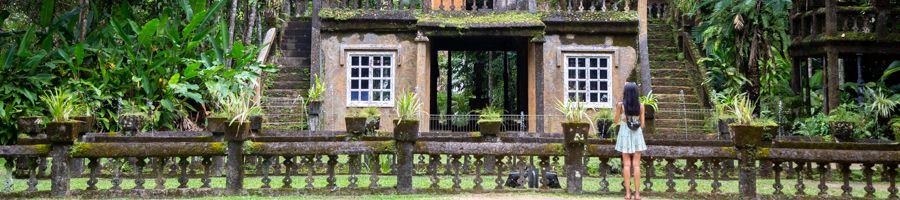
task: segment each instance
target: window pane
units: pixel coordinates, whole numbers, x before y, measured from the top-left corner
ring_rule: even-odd
[[[585,59],[586,58],[579,58],[578,61],[578,67],[584,67],[586,66]]]
[[[598,66],[597,63],[597,59],[595,58],[589,59],[590,63],[589,61],[589,67],[593,68]]]
[[[580,102],[584,102],[586,99],[585,93],[578,93],[578,101]]]
[[[369,75],[369,71],[370,69],[368,68],[362,68],[360,72],[361,74],[360,78],[361,77],[369,77],[370,73]]]
[[[608,76],[608,71],[606,70],[599,70],[600,72],[599,71],[600,75],[599,78],[602,79],[609,79],[607,78]]]
[[[373,57],[373,66],[380,66],[382,65],[381,58],[382,57]]]
[[[577,100],[576,93],[572,92],[568,93],[569,102],[570,101],[575,101]]]
[[[359,64],[359,57],[357,56],[352,56],[351,59],[351,66],[358,66]]]
[[[351,89],[359,89],[359,80],[351,80]]]
[[[586,90],[586,82],[584,81],[580,81],[579,80],[578,85],[579,90]]]
[[[381,89],[381,80],[373,80],[373,89]]]
[[[359,69],[357,68],[352,68],[351,71],[351,77],[356,78],[354,77],[359,77]]]
[[[361,62],[360,65],[364,66],[368,66],[369,64],[369,57],[367,56],[365,56],[361,58]]]
[[[585,79],[586,77],[586,70],[578,70],[578,78],[581,79]]]
[[[361,80],[360,89],[369,89],[369,80]]]
[[[361,92],[360,95],[360,100],[363,101],[369,101],[369,92]]]
[[[383,57],[383,65],[386,66],[391,66],[391,60],[392,58],[388,56],[384,56],[386,57]]]
[[[590,93],[589,98],[589,102],[597,102],[598,100],[598,93]]]
[[[603,91],[607,91],[608,89],[608,85],[606,81],[600,81],[600,90]]]
[[[353,91],[355,92],[351,92],[351,101],[358,101],[359,99],[359,92]]]
[[[598,75],[598,70],[589,70],[590,75],[589,78],[592,79],[597,79]]]
[[[389,101],[391,100],[390,96],[390,92],[382,92],[382,100],[385,101]]]
[[[568,84],[568,90],[575,90],[576,88],[576,82],[574,81],[569,81]]]
[[[572,79],[576,78],[576,74],[577,76],[576,70],[570,69],[569,69],[567,73],[568,73],[568,78]]]
[[[379,92],[373,92],[373,101],[381,101],[381,93]]]
[[[391,89],[390,80],[388,79],[386,79],[382,81],[382,87],[380,88],[385,89]]]
[[[602,93],[601,95],[600,102],[609,102],[608,95],[607,93]]]
[[[570,67],[576,67],[575,60],[577,59],[573,58],[568,58],[568,62],[567,66]]]
[[[590,82],[589,86],[590,90],[594,91],[598,89],[598,82],[596,81],[590,81]]]
[[[391,77],[391,69],[389,68],[384,68],[383,71],[383,77]]]
[[[600,59],[599,64],[601,68],[607,68],[608,66],[608,59]]]
[[[373,69],[373,77],[381,77],[382,71],[383,70],[377,69]]]

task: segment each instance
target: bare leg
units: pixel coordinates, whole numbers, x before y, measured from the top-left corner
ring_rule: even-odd
[[[623,153],[622,155],[623,171],[624,185],[626,193],[625,196],[626,200],[631,198],[631,188],[630,183],[632,161],[631,154]]]
[[[634,152],[632,160],[633,164],[631,165],[635,166],[633,171],[634,171],[633,177],[634,175],[635,193],[635,199],[640,199],[640,193],[641,179],[640,181],[641,173],[641,153],[639,152]]]

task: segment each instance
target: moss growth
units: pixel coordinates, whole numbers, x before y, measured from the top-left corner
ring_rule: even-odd
[[[594,12],[585,12],[569,13],[571,12],[548,13],[547,16],[567,21],[638,21],[638,16],[636,11],[596,11]]]
[[[733,147],[721,147],[722,150],[728,152],[728,154],[733,156],[737,156],[737,152],[735,148]]]
[[[545,147],[546,148],[548,152],[556,152],[556,153],[561,155],[565,155],[565,148],[563,145],[563,144],[556,143],[552,143],[550,144],[546,144]]]
[[[378,152],[394,152],[395,145],[394,141],[367,141],[366,140],[365,145],[373,150],[373,151]]]
[[[323,8],[325,9],[321,9],[319,13],[319,17],[326,19],[343,20],[347,20],[356,16],[360,14],[362,10],[348,9],[343,9]]]
[[[51,148],[52,147],[48,144],[38,144],[34,145],[31,145],[35,150],[36,151],[40,154],[46,154],[50,152]]]
[[[258,149],[259,151],[259,147],[257,142],[249,141],[245,141],[243,145],[243,152],[246,154],[250,154],[255,153]]]
[[[884,35],[880,35],[876,33],[852,32],[845,32],[841,33],[838,33],[834,35],[823,35],[819,37],[813,37],[807,38],[804,40],[813,41],[821,40],[828,41],[836,40],[845,41],[887,41],[900,42],[900,34],[896,33],[891,33]]]
[[[469,137],[478,138],[482,137],[482,134],[479,132],[469,132]]]
[[[32,138],[28,135],[23,133],[22,134],[18,134],[17,138],[20,139],[30,139]]]
[[[419,23],[431,23],[436,24],[442,27],[447,27],[468,28],[474,25],[543,25],[542,18],[543,15],[539,13],[515,12],[502,12],[480,13],[472,13],[468,12],[458,14],[434,13],[425,13],[417,14],[416,17]]]
[[[69,153],[71,156],[80,155],[81,155],[92,147],[92,144],[90,143],[74,142],[74,143]]]

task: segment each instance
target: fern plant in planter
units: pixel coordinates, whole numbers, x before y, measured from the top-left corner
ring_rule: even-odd
[[[121,101],[118,116],[118,123],[123,134],[127,136],[133,135],[144,128],[145,122],[149,117],[147,113],[147,108],[133,102],[129,101]]]
[[[318,75],[315,76],[314,85],[315,87],[308,90],[307,99],[307,111],[309,115],[318,116],[321,112],[321,106],[322,102],[321,99],[321,95],[326,91],[326,87],[319,77]]]
[[[651,91],[645,96],[640,96],[639,99],[640,103],[645,106],[644,111],[645,109],[645,118],[648,119],[654,119],[655,111],[659,109],[658,108],[657,98]]]
[[[367,132],[373,133],[379,129],[380,129],[380,127],[381,113],[379,109],[375,107],[368,107],[364,109],[363,110],[363,115],[366,119],[366,128]]]
[[[394,132],[394,136],[396,140],[403,141],[415,141],[418,137],[419,125],[419,121],[418,117],[420,116],[422,104],[417,94],[408,91],[400,92],[395,105],[395,109],[398,119],[393,120],[396,125]]]
[[[501,131],[502,123],[502,115],[504,111],[502,109],[491,106],[489,106],[479,111],[480,113],[479,119],[477,122],[481,135],[494,136],[498,135]]]
[[[586,113],[586,109],[583,103],[568,101],[565,102],[557,101],[557,109],[564,115],[564,120],[561,125],[562,125],[565,143],[569,144],[576,143],[585,144],[591,124],[588,120],[589,118]]]
[[[250,137],[251,123],[250,118],[255,113],[260,113],[261,108],[256,101],[253,101],[253,97],[245,92],[240,92],[236,93],[226,93],[220,101],[222,108],[222,113],[226,118],[225,131],[225,139],[229,141],[244,141]]]
[[[828,116],[829,127],[829,131],[836,140],[840,142],[851,142],[854,133],[858,128],[862,128],[865,120],[862,114],[859,114],[857,105],[855,104],[849,103],[840,105],[837,109],[831,111]]]
[[[595,114],[593,115],[592,120],[596,125],[598,137],[603,138],[610,138],[612,130],[610,130],[614,124],[614,115],[611,109],[597,109]]]
[[[730,131],[732,135],[732,139],[735,146],[742,147],[756,147],[762,145],[767,137],[770,141],[773,136],[772,132],[777,125],[772,119],[761,119],[753,115],[755,104],[745,95],[737,95],[731,105],[732,113],[736,117],[734,123],[729,124]]]
[[[374,132],[380,128],[380,120],[381,114],[377,107],[368,107],[367,108],[361,109],[357,108],[348,110],[347,118],[345,116],[345,123],[348,133],[355,136],[359,136],[367,133]]]
[[[80,123],[79,121],[71,120],[70,116],[72,115],[75,109],[75,100],[73,95],[67,91],[59,89],[56,89],[40,97],[41,101],[46,105],[50,115],[50,122],[47,124],[46,133],[50,141],[56,143],[72,143],[77,138],[79,130]]]

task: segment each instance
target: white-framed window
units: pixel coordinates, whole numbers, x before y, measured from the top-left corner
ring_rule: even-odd
[[[391,52],[353,52],[348,54],[347,81],[347,98],[348,106],[353,107],[366,107],[370,106],[381,107],[392,107],[394,96],[395,58],[395,54]]]
[[[611,54],[565,54],[564,72],[565,94],[565,100],[570,101],[583,102],[587,108],[611,108],[612,93],[611,82]]]

